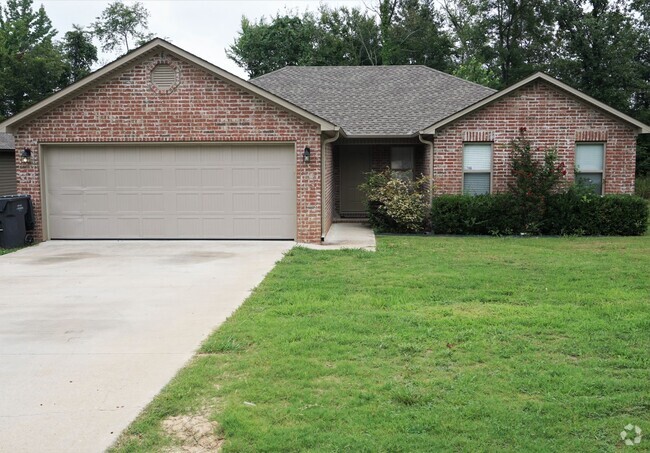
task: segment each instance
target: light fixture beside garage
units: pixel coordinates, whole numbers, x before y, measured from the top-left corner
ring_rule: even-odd
[[[311,151],[309,147],[305,147],[303,153],[303,159],[305,163],[310,163]]]
[[[24,163],[31,163],[31,149],[27,148],[25,148],[21,153],[21,161]]]

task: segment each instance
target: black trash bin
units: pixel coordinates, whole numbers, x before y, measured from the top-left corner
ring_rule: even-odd
[[[27,223],[32,224],[29,226],[33,227],[33,221],[31,205],[31,197],[28,195],[11,195],[9,196],[0,196],[0,248],[13,248],[20,247],[26,244],[27,236]]]

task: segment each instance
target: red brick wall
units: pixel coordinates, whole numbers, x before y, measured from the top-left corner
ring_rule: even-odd
[[[202,69],[179,59],[150,54],[129,66],[122,72],[48,112],[22,125],[15,132],[17,155],[23,148],[31,148],[33,157],[31,164],[24,164],[17,159],[18,192],[32,194],[37,220],[37,238],[42,238],[39,156],[39,143],[92,142],[163,142],[272,141],[295,142],[297,177],[297,240],[303,242],[319,242],[321,234],[320,133],[319,127],[265,100],[221,80]],[[181,84],[168,94],[159,94],[149,82],[149,71],[156,62],[163,60],[177,67]],[[306,146],[311,147],[311,162],[305,165],[302,155]]]
[[[636,143],[636,133],[631,127],[589,106],[543,82],[537,82],[520,89],[504,98],[465,117],[445,127],[436,133],[434,157],[434,189],[436,194],[462,192],[462,175],[463,143],[467,141],[493,141],[493,191],[506,191],[509,178],[509,156],[512,142],[519,134],[520,128],[526,127],[526,136],[536,147],[557,149],[559,159],[567,164],[567,180],[574,181],[575,143],[581,141],[604,141],[606,145],[605,180],[605,193],[634,193],[634,182]]]

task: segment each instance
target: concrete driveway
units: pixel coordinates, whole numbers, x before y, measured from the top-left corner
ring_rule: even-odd
[[[186,362],[207,335],[236,309],[286,251],[293,246],[293,242],[213,241],[52,241],[0,257],[0,452],[96,452],[105,450]]]

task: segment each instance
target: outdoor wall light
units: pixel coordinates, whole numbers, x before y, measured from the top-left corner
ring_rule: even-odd
[[[310,162],[311,152],[310,148],[305,146],[303,154],[303,159],[305,163],[309,163]]]
[[[22,161],[24,163],[30,163],[31,161],[31,149],[27,148],[26,148],[22,151],[21,155]]]

